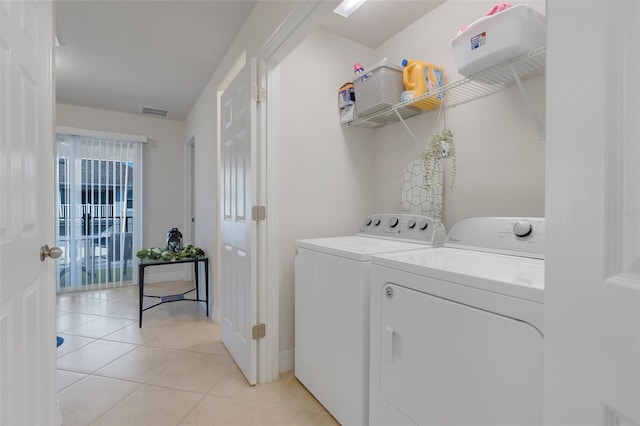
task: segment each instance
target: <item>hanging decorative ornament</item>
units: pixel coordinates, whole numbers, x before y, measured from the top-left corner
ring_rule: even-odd
[[[435,184],[434,177],[437,173],[442,173],[442,165],[440,160],[451,158],[450,170],[451,174],[451,182],[449,188],[452,192],[455,187],[456,171],[456,163],[454,139],[452,132],[447,129],[446,114],[446,109],[443,101],[440,106],[440,111],[443,115],[443,131],[439,134],[433,136],[427,146],[423,156],[424,175],[425,189]],[[439,121],[439,113],[436,123]]]
[[[450,190],[453,190],[455,186],[456,170],[455,148],[453,135],[450,130],[446,129],[439,134],[433,136],[426,149],[423,157],[424,171],[425,187],[428,188],[434,184],[433,178],[438,171],[443,168],[439,160],[452,158],[451,167],[451,179]]]
[[[172,228],[167,234],[167,244],[166,248],[168,251],[177,252],[182,250],[182,233],[176,228]]]

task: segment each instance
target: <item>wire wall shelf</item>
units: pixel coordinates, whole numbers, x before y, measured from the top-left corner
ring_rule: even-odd
[[[459,105],[499,92],[514,84],[518,85],[527,103],[529,102],[523,87],[521,81],[544,73],[546,48],[542,46],[525,54],[508,60],[465,78],[446,85],[435,93],[430,95],[424,94],[406,102],[401,102],[378,112],[354,119],[346,126],[373,127],[378,127],[407,118],[430,111],[413,106],[422,100],[436,98],[442,95],[445,103],[445,107],[449,108]]]

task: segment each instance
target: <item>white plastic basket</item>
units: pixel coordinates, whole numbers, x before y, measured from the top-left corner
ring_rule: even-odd
[[[402,68],[399,66],[383,64],[366,71],[353,80],[356,100],[356,108],[358,117],[369,115],[382,110],[400,102],[401,93],[405,90],[402,79]]]
[[[453,51],[459,74],[469,76],[504,61],[545,45],[545,35],[546,25],[544,16],[528,6],[522,4],[511,7],[493,15],[483,17],[475,21],[451,41]]]

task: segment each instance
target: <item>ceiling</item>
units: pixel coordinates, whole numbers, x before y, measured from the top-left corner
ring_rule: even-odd
[[[57,102],[136,114],[140,114],[143,106],[168,110],[167,119],[184,120],[247,18],[256,2],[252,0],[213,0],[199,1],[177,0],[143,1],[87,0],[79,1],[57,0],[56,5],[56,34],[61,46],[56,48],[56,80]],[[374,48],[445,0],[370,0],[347,19],[331,13],[320,27],[324,29]]]
[[[368,0],[348,18],[332,13],[319,27],[369,47],[376,48],[397,33],[447,0]]]
[[[56,34],[61,45],[56,50],[56,88],[57,102],[139,114],[142,106],[169,110],[168,118],[184,120],[253,8],[255,1],[123,1],[101,0],[66,1],[56,1]]]

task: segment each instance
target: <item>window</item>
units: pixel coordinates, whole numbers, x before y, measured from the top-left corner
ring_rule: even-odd
[[[141,200],[142,174],[142,147],[146,137],[94,132],[79,129],[59,128],[56,136],[57,146],[57,209],[57,245],[63,249],[63,255],[57,260],[58,291],[73,291],[112,287],[134,282],[133,255],[141,240],[142,205]]]

